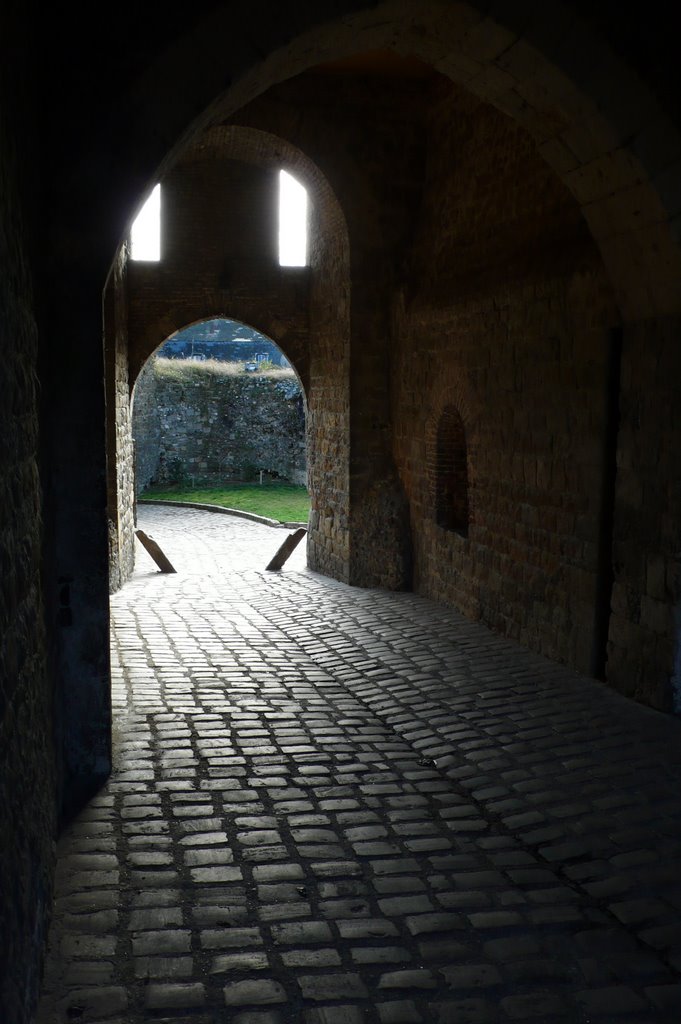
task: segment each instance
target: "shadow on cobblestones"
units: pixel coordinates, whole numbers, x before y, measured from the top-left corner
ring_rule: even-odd
[[[153,1020],[205,1024],[408,1024],[412,1022],[675,1022],[681,1020],[681,886],[678,880],[681,848],[680,725],[505,641],[447,609],[412,595],[355,590],[310,573],[300,548],[280,574],[263,571],[283,534],[238,519],[158,507],[143,510],[140,524],[161,542],[179,573],[161,577],[140,554],[137,575],[112,601],[116,768],[105,788],[63,835],[59,850],[58,887],[40,1022]]]

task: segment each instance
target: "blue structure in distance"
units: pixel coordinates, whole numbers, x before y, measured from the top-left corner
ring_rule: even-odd
[[[159,348],[157,355],[163,358],[178,359],[213,359],[229,362],[257,363],[266,359],[278,366],[288,367],[290,364],[276,344],[256,330],[240,322],[223,318],[203,321],[179,331],[170,338]]]

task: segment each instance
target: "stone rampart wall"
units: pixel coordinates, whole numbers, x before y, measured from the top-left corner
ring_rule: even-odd
[[[231,372],[228,364],[157,359],[150,361],[136,386],[133,409],[133,434],[135,445],[137,494],[149,485],[183,484],[217,486],[231,480],[249,481],[257,479],[261,470],[271,477],[294,483],[306,483],[304,401],[300,385],[292,372],[257,373]]]

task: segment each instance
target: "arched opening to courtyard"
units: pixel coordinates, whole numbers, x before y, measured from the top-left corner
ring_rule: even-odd
[[[144,365],[133,390],[132,423],[136,499],[179,501],[208,504],[245,511],[282,522],[308,522],[309,505],[307,489],[305,394],[295,369],[275,342],[247,325],[225,318],[215,318],[185,327],[163,343]]]

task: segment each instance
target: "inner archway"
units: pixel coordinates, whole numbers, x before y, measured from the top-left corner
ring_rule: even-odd
[[[295,369],[275,342],[242,322],[217,317],[185,328],[173,335],[148,360],[134,387],[132,420],[136,498],[214,504],[242,510],[281,521],[308,521],[305,414],[305,395]]]

